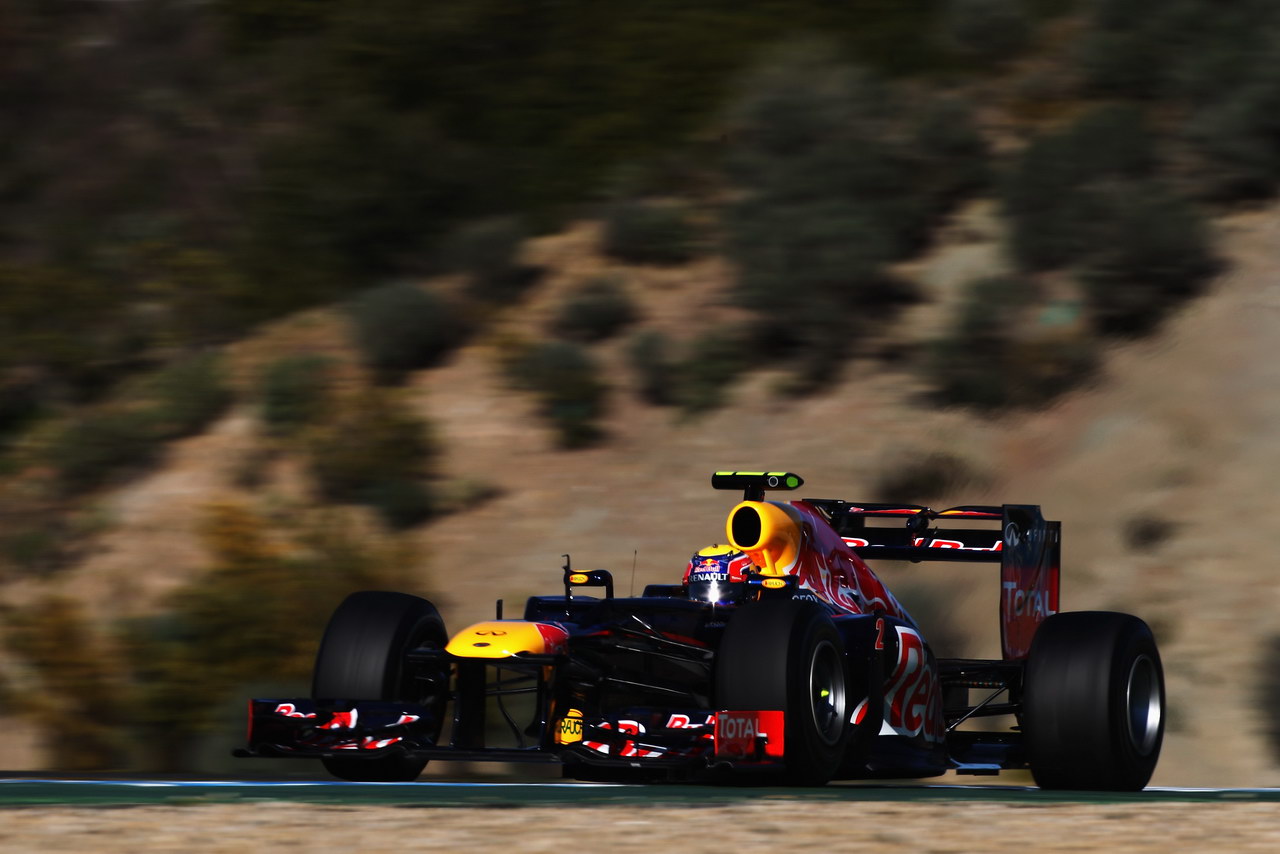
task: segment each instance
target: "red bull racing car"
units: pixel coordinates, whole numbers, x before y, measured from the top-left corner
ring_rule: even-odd
[[[577,779],[638,781],[756,779],[815,786],[833,779],[911,778],[1029,769],[1040,787],[1137,791],[1147,784],[1160,753],[1164,723],[1164,677],[1153,634],[1140,618],[1112,612],[1059,612],[1060,527],[1031,505],[965,506],[945,509],[818,499],[766,501],[765,491],[795,490],[803,481],[787,472],[719,472],[711,485],[744,492],[726,520],[726,543],[698,550],[679,584],[648,586],[640,597],[617,597],[609,571],[576,572],[565,557],[562,593],[529,598],[521,620],[496,618],[449,635],[431,602],[405,593],[355,592],[337,608],[319,645],[311,698],[251,700],[247,756],[317,757],[336,777],[358,781],[409,781],[432,759],[556,762]],[[1000,659],[938,659],[924,632],[871,569],[872,560],[983,562],[999,566]]]

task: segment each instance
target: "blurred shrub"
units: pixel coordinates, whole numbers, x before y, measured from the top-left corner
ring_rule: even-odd
[[[161,448],[154,415],[147,410],[115,408],[100,408],[73,417],[55,431],[45,449],[44,456],[57,473],[58,482],[67,492],[77,492],[95,487],[122,470],[140,467],[152,461],[158,454]]]
[[[515,217],[498,217],[474,223],[461,229],[453,238],[447,252],[454,265],[469,276],[469,290],[476,298],[493,301],[503,301],[514,297],[539,277],[541,269],[520,263],[519,256],[524,242],[530,235],[522,221]]]
[[[330,420],[314,428],[306,438],[309,466],[321,493],[327,500],[371,505],[393,527],[405,527],[422,521],[430,515],[432,508],[427,480],[433,473],[433,462],[436,452],[427,424],[415,415],[392,391],[373,389],[342,401],[336,407]]]
[[[753,363],[753,355],[745,330],[732,327],[711,330],[696,337],[687,348],[687,354],[678,365],[676,391],[678,403],[686,413],[695,414],[716,408],[724,404],[727,390],[733,381]]]
[[[0,377],[0,447],[11,436],[19,431],[38,415],[42,406],[42,394],[39,381],[36,376],[23,376],[15,371],[10,377]]]
[[[904,583],[900,582],[893,583],[893,594],[922,631],[932,652],[939,658],[963,657],[970,650],[972,630],[961,618],[962,609],[956,607],[956,596],[953,590],[943,589],[940,585],[908,580]]]
[[[442,297],[407,283],[396,283],[368,290],[352,302],[351,313],[356,338],[367,364],[385,379],[398,379],[411,370],[433,366],[464,341],[469,331],[469,325],[460,307]]]
[[[352,590],[402,586],[414,556],[402,542],[373,540],[357,535],[334,513],[283,531],[245,507],[233,503],[210,506],[200,532],[213,561],[208,572],[182,586],[170,598],[165,612],[130,620],[116,635],[123,663],[99,662],[105,670],[123,670],[128,680],[129,715],[121,730],[131,736],[137,764],[149,770],[172,771],[191,770],[202,738],[215,738],[224,750],[240,730],[218,716],[222,702],[233,699],[247,682],[294,682],[305,693],[317,644],[330,611]]]
[[[1031,34],[1031,19],[1024,0],[948,0],[943,13],[944,32],[949,42],[963,53],[989,61],[1006,59],[1024,50],[1028,45]]]
[[[628,354],[632,369],[635,374],[640,395],[646,401],[655,405],[668,405],[675,402],[678,371],[669,354],[669,342],[663,334],[654,330],[646,330],[635,335],[629,343]]]
[[[1122,531],[1123,540],[1127,548],[1137,552],[1148,553],[1160,547],[1175,535],[1180,525],[1166,518],[1146,513],[1141,513],[1131,517],[1125,521]]]
[[[961,196],[978,185],[986,150],[957,102],[922,104],[903,90],[838,61],[834,52],[819,43],[805,42],[788,45],[746,82],[730,113],[729,177],[738,190],[725,215],[727,251],[739,270],[735,293],[740,304],[759,314],[759,345],[776,353],[817,350],[819,364],[840,353],[855,334],[855,324],[892,306],[882,265],[916,251],[927,238],[932,222]]]
[[[1203,215],[1155,178],[1157,160],[1152,139],[1145,130],[1141,114],[1132,107],[1114,106],[1092,111],[1061,132],[1040,136],[1025,150],[1005,182],[1003,197],[1013,225],[1012,244],[1014,255],[1025,269],[1045,269],[1070,265],[1082,271],[1095,328],[1105,333],[1140,333],[1150,330],[1163,316],[1200,288],[1217,267]]]
[[[1280,181],[1280,67],[1272,62],[1262,65],[1246,83],[1221,94],[1220,98],[1199,108],[1188,121],[1185,136],[1199,157],[1193,182],[1205,196],[1220,200],[1261,198],[1274,194]]]
[[[1099,346],[1085,329],[1042,327],[1033,322],[1031,310],[1038,300],[1031,284],[1021,278],[1008,276],[978,279],[968,285],[962,306],[952,327],[934,344],[925,365],[926,375],[938,402],[991,409],[1015,405],[1032,406],[1041,404],[1087,379],[1095,369]]]
[[[991,177],[988,146],[974,121],[972,106],[961,100],[943,97],[927,102],[914,119],[912,138],[916,153],[915,171],[929,198],[928,206],[937,211],[947,211],[954,203],[983,189],[989,184]]]
[[[1155,163],[1154,144],[1138,110],[1123,105],[1093,110],[1062,131],[1038,136],[1022,153],[1006,178],[1002,190],[1004,206],[1013,224],[1012,247],[1015,258],[1027,269],[1046,269],[1071,264],[1109,238],[1110,227],[1106,219],[1107,202],[1099,194],[1118,184],[1125,184],[1128,192],[1144,192],[1146,186],[1132,186],[1152,175]]]
[[[604,410],[606,386],[595,363],[584,348],[572,342],[556,340],[533,343],[513,342],[503,355],[503,367],[509,379],[518,387],[534,392],[538,397],[542,414],[551,421],[557,432],[558,444],[564,448],[581,448],[596,443],[604,436],[597,422]]]
[[[602,340],[611,337],[636,318],[636,310],[621,281],[614,277],[597,277],[586,282],[567,295],[560,305],[552,325],[553,331],[560,337],[589,342]]]
[[[435,490],[435,512],[442,514],[467,511],[502,496],[504,491],[500,485],[483,480],[468,478],[459,478],[441,483]]]
[[[15,686],[7,706],[35,723],[41,732],[46,761],[55,768],[69,770],[120,768],[128,762],[130,744],[127,728],[131,719],[126,686],[114,662],[114,652],[92,628],[80,604],[67,597],[48,597],[6,613],[4,639],[8,651],[26,666],[28,683]]]
[[[53,430],[43,450],[44,459],[56,470],[61,487],[72,492],[92,488],[121,471],[146,465],[159,453],[164,442],[198,433],[230,404],[232,396],[225,383],[219,360],[214,354],[208,354],[180,360],[153,374],[128,383],[113,400],[78,413]]]
[[[220,358],[216,354],[208,353],[179,360],[148,377],[143,377],[135,393],[148,405],[154,419],[158,438],[165,440],[180,438],[200,432],[206,425],[223,412],[233,399],[226,382]]]
[[[1103,220],[1108,228],[1107,240],[1083,263],[1086,292],[1096,325],[1104,332],[1126,334],[1150,331],[1166,313],[1199,291],[1205,279],[1217,270],[1218,263],[1210,247],[1208,230],[1202,216],[1190,205],[1158,187],[1150,186],[1140,193],[1123,192],[1114,196]]]
[[[323,414],[330,393],[332,360],[323,356],[305,355],[280,358],[268,365],[260,380],[260,394],[263,420],[271,432],[288,434],[315,422]]]
[[[641,264],[680,264],[693,259],[698,252],[698,233],[690,212],[682,203],[634,200],[615,203],[606,214],[603,242],[603,249],[606,254],[624,261]]]
[[[1268,0],[1241,0],[1227,4],[1210,0],[1098,0],[1091,4],[1089,23],[1080,52],[1080,64],[1089,85],[1101,95],[1154,99],[1174,99],[1203,104],[1226,97],[1244,83],[1257,61],[1264,60],[1274,48],[1275,26],[1280,19],[1280,8]]]
[[[1280,668],[1275,665],[1280,659],[1280,634],[1274,634],[1263,643],[1258,667],[1259,679],[1256,697],[1257,709],[1262,723],[1263,731],[1275,761],[1280,763]]]
[[[424,482],[406,477],[394,477],[370,482],[360,493],[361,501],[375,509],[389,526],[396,529],[409,528],[426,520],[437,511],[434,492]]]
[[[0,558],[5,565],[14,567],[25,574],[57,568],[63,561],[66,533],[57,526],[47,524],[48,520],[43,520],[46,524],[32,527],[18,526],[6,526],[7,530],[0,537]]]
[[[31,390],[44,397],[55,397],[49,392],[71,390],[74,398],[86,396],[104,384],[105,374],[120,373],[119,363],[129,355],[117,332],[123,325],[123,307],[112,290],[86,273],[56,264],[21,264],[0,262],[0,368],[29,372]]]
[[[311,44],[316,53],[303,62],[294,51],[295,87],[308,78],[326,92],[322,99],[280,91],[308,112],[306,119],[263,136],[256,153],[257,178],[247,194],[245,244],[240,250],[252,279],[273,282],[259,297],[261,314],[275,314],[323,299],[332,299],[363,283],[412,267],[412,261],[422,259],[447,225],[465,214],[481,185],[469,152],[441,131],[428,111],[390,109],[383,97],[352,91],[353,79],[334,87],[332,57],[325,57],[326,46]],[[337,37],[351,46],[352,30],[348,28]],[[406,17],[396,13],[388,22]]]
[[[212,345],[226,340],[254,317],[249,307],[255,301],[254,288],[228,254],[210,249],[199,249],[165,240],[149,240],[130,247],[126,255],[131,274],[141,279],[138,294],[153,304],[147,318],[145,333],[150,343],[162,346],[191,348]]]
[[[900,453],[886,463],[876,476],[872,485],[872,497],[878,501],[914,504],[927,504],[949,496],[959,489],[982,484],[983,478],[963,459],[947,452],[935,451],[909,455]]]

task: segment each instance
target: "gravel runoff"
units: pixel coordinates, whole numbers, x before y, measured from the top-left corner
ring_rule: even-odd
[[[30,807],[0,810],[0,850],[7,852],[241,852],[245,851],[382,852],[433,851],[516,854],[563,851],[710,854],[803,850],[897,850],[919,854],[939,852],[1159,852],[1274,852],[1280,850],[1280,803],[1184,802],[1097,804],[1034,804],[935,802],[925,804],[779,801],[721,806],[648,806],[425,808],[384,806],[354,807],[266,802],[113,808]]]

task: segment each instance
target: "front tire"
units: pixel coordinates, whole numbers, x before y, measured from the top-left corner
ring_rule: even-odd
[[[318,699],[356,701],[366,700],[397,701],[424,706],[432,713],[435,730],[431,738],[438,738],[448,696],[448,669],[424,674],[409,666],[405,653],[420,646],[444,648],[448,637],[438,611],[428,600],[406,594],[381,591],[362,591],[349,595],[331,616],[317,655],[313,676],[312,697]],[[426,760],[394,755],[370,759],[331,757],[321,759],[326,769],[337,778],[365,782],[406,782],[414,780],[426,766]]]
[[[1150,627],[1135,616],[1108,612],[1071,612],[1048,617],[1036,632],[1029,654],[1024,683],[1023,718],[1029,766],[1037,785],[1046,789],[1137,791],[1145,787],[1152,775],[1161,749],[1165,719],[1165,697],[1162,665]]]
[[[767,600],[741,606],[729,621],[717,657],[715,677],[716,703],[722,709],[745,711],[778,710],[785,712],[785,782],[794,785],[823,786],[841,766],[851,729],[848,683],[842,639],[825,611],[814,603],[794,600]]]

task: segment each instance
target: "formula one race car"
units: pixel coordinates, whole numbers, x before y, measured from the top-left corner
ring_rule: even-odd
[[[314,757],[339,778],[360,781],[409,781],[432,759],[561,762],[567,777],[598,780],[720,780],[752,774],[772,782],[818,786],[832,779],[911,778],[1029,768],[1040,787],[1137,791],[1147,785],[1164,736],[1164,691],[1161,661],[1150,629],[1137,617],[1111,612],[1059,612],[1060,527],[1031,505],[965,506],[946,509],[827,500],[764,501],[765,490],[795,490],[803,481],[788,472],[719,472],[711,485],[745,492],[726,520],[727,544],[698,550],[679,585],[649,585],[641,597],[615,597],[610,572],[563,569],[563,594],[530,597],[521,620],[494,619],[449,636],[436,609],[425,599],[393,592],[354,592],[334,612],[317,654],[311,699],[251,700],[248,745],[236,755]],[[998,564],[1002,657],[994,660],[937,659],[920,628],[867,564],[874,559]],[[1013,720],[1004,732],[961,728],[978,718]],[[580,595],[586,589],[603,589],[603,598]]]

